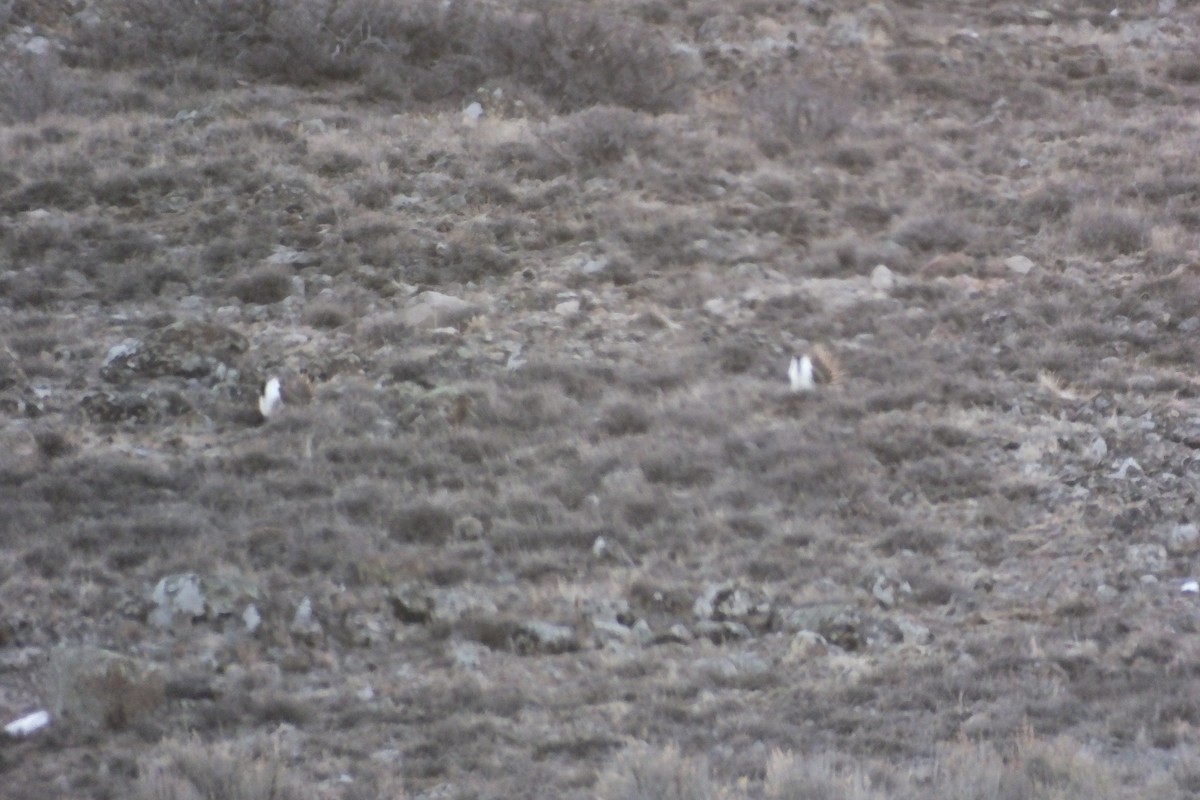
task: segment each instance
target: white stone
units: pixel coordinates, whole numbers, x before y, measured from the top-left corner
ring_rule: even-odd
[[[417,295],[402,314],[403,321],[409,328],[435,328],[455,324],[479,313],[479,308],[475,304],[450,295],[435,291],[426,291]]]
[[[1117,469],[1109,477],[1113,479],[1122,480],[1130,479],[1129,471],[1133,470],[1140,475],[1145,475],[1143,471],[1136,459],[1129,457],[1124,460]]]
[[[137,352],[141,345],[140,339],[127,339],[113,346],[108,350],[102,366],[107,366],[120,359],[126,358]]]
[[[889,292],[895,287],[895,278],[893,272],[885,264],[878,264],[873,268],[870,278],[871,285],[876,291],[883,292]]]
[[[1033,269],[1035,265],[1033,261],[1026,257],[1021,255],[1017,255],[1005,259],[1003,263],[1010,270],[1019,274],[1024,275],[1028,274]]]
[[[39,36],[34,36],[22,45],[22,49],[31,54],[41,56],[47,55],[51,49],[51,41],[45,37]]]
[[[247,630],[252,633],[256,631],[261,624],[262,618],[254,604],[249,604],[242,614],[242,618]]]
[[[1177,524],[1168,535],[1166,545],[1168,552],[1174,555],[1189,554],[1200,548],[1200,529],[1194,524]]]
[[[186,573],[164,577],[156,585],[151,595],[151,601],[157,606],[150,618],[151,623],[160,626],[168,625],[175,614],[184,614],[194,619],[202,617],[206,614],[206,601],[199,576],[193,573]]]

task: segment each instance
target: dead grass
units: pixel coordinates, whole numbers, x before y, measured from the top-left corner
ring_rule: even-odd
[[[1150,233],[1149,226],[1140,215],[1130,210],[1099,206],[1078,208],[1071,219],[1076,241],[1080,247],[1091,253],[1101,255],[1121,255],[1135,253],[1148,247]]]
[[[315,789],[292,771],[273,753],[255,754],[247,748],[226,744],[207,744],[197,739],[170,741],[160,747],[156,753],[146,758],[140,769],[133,796],[139,800],[190,800],[194,798],[225,798],[229,800],[305,800],[319,796]]]
[[[685,757],[674,745],[657,748],[639,742],[627,748],[615,757],[612,762],[599,777],[595,795],[603,800],[709,800],[718,796],[717,787],[711,782],[706,764],[702,760]]]
[[[1011,753],[1000,754],[991,746],[964,743],[944,749],[935,781],[937,796],[950,798],[967,796],[990,800],[1003,800],[1014,797],[1037,798],[1076,797],[1115,798],[1129,797],[1115,772],[1093,758],[1078,744],[1065,739],[1052,740],[1036,739],[1024,733],[1017,741]]]
[[[0,121],[7,123],[29,123],[68,104],[75,89],[65,78],[58,58],[52,54],[42,55],[23,53],[15,57],[6,58],[0,65]]]
[[[845,800],[881,800],[888,795],[872,788],[870,778],[856,767],[839,767],[833,758],[826,755],[801,756],[778,750],[772,753],[766,767],[764,793],[767,800],[789,800],[803,798],[810,800],[841,798]]]
[[[764,154],[770,157],[784,155],[795,150],[810,150],[838,136],[848,125],[853,114],[853,107],[835,87],[827,87],[804,78],[772,79],[745,96],[744,109],[751,134]]]
[[[185,7],[156,0],[125,0],[112,6],[101,22],[87,29],[73,55],[74,63],[107,68],[154,62],[152,58],[200,59],[219,65],[230,65],[249,77],[306,86],[366,78],[366,90],[376,98],[409,100],[422,103],[465,98],[487,79],[509,79],[534,90],[562,112],[605,103],[654,112],[681,107],[688,97],[687,78],[662,36],[632,21],[606,13],[555,8],[536,13],[514,13],[457,3],[423,2],[395,7],[368,0],[341,2],[310,0],[299,5],[245,0],[208,0]]]
[[[267,305],[279,302],[287,297],[292,291],[291,275],[283,268],[271,265],[262,265],[251,269],[244,274],[235,277],[229,286],[229,293],[243,302],[261,305]]]

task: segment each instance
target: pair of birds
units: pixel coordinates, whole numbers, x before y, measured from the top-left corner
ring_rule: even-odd
[[[837,384],[841,378],[841,369],[835,357],[825,347],[817,345],[808,352],[793,357],[788,370],[788,378],[793,392],[811,392],[819,386]],[[260,413],[265,420],[276,414],[283,405],[305,405],[313,399],[313,388],[308,376],[302,372],[286,371],[267,379],[258,403]]]

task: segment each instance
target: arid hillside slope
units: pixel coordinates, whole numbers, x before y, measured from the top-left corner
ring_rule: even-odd
[[[15,0],[0,8],[0,723],[46,708],[50,726],[0,745],[0,784],[10,798],[855,798],[1189,798],[1199,792],[1200,516],[1200,10],[1169,0],[1112,3],[643,1],[470,3],[427,0]],[[793,393],[786,374],[793,355],[824,352],[840,366],[836,383]],[[275,376],[283,404],[260,413],[260,391]]]

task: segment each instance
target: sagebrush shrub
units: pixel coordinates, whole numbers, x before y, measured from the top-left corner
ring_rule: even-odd
[[[427,0],[404,4],[367,0],[203,0],[182,4],[166,0],[122,0],[101,20],[81,32],[73,62],[109,68],[164,59],[191,59],[231,66],[251,76],[300,85],[362,79],[370,93],[389,97],[410,96],[424,102],[468,96],[487,78],[509,78],[534,90],[563,112],[605,103],[654,113],[679,108],[689,98],[688,81],[667,39],[643,25],[609,13],[557,9],[515,14],[474,3]]]

